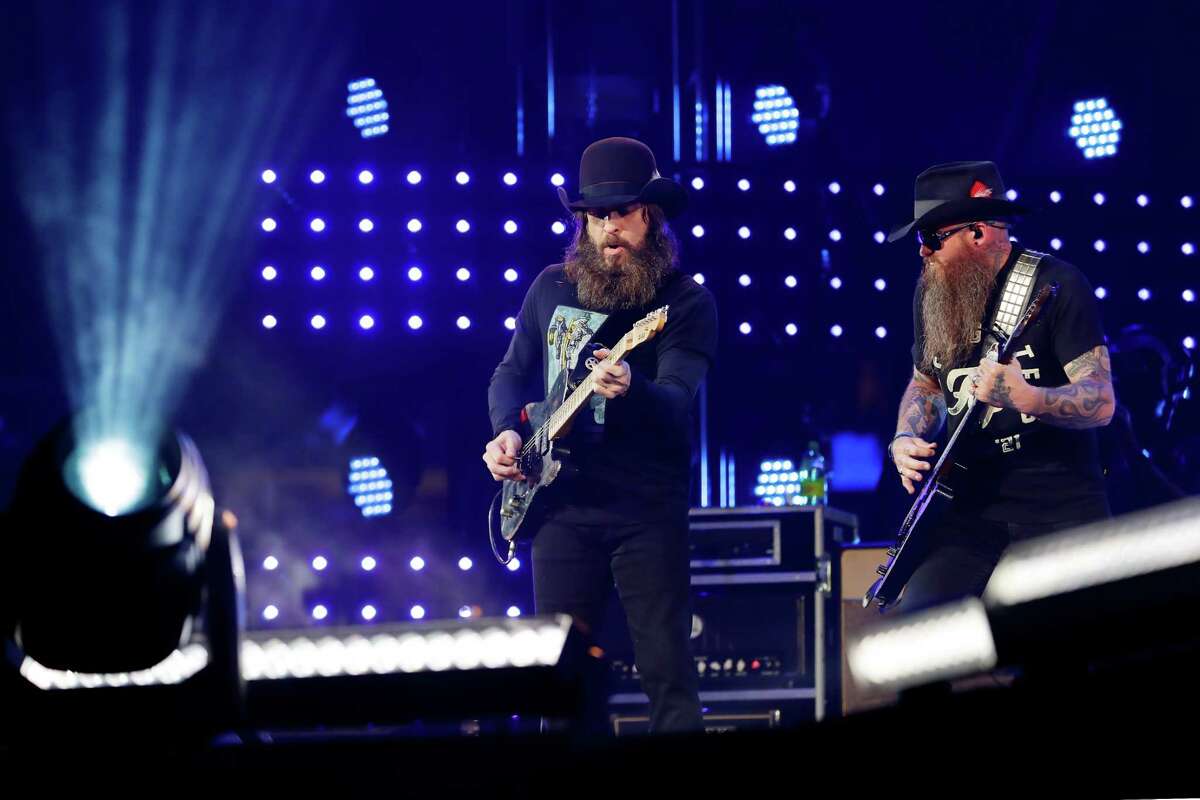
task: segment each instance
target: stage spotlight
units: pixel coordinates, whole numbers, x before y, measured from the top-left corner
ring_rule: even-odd
[[[886,236],[883,231],[876,231],[873,235],[874,241],[879,244],[884,244],[886,240]]]
[[[1137,245],[1137,249],[1139,253],[1144,254],[1148,254],[1151,248],[1148,242],[1144,241],[1140,241]]]
[[[318,282],[326,278],[326,271],[322,266],[316,265],[311,268],[310,273],[311,279]]]
[[[793,275],[787,275],[784,280],[785,285],[789,288],[795,288],[798,284],[797,278]]]
[[[1184,302],[1191,303],[1195,301],[1195,292],[1191,289],[1184,289],[1181,295]]]
[[[410,617],[415,620],[422,620],[426,615],[426,611],[422,605],[415,605],[410,608]]]
[[[507,610],[506,614],[510,618],[516,618],[521,616],[521,611],[519,607],[515,606],[510,606]]]
[[[274,170],[266,169],[261,174],[262,181],[266,184],[272,184],[277,180],[277,176]]]
[[[323,604],[319,604],[314,606],[311,612],[313,619],[318,620],[323,620],[327,618],[329,612],[327,607]]]
[[[1193,208],[1193,199],[1190,195],[1185,195],[1180,198],[1180,203],[1183,208],[1188,209]]]
[[[515,221],[510,219],[505,221],[503,225],[503,229],[507,234],[511,235],[516,233],[518,229],[518,225]]]
[[[1056,237],[1050,240],[1050,244],[1051,248],[1055,250],[1060,250],[1062,246],[1062,240]]]
[[[560,187],[565,184],[565,180],[564,176],[560,173],[554,173],[550,178],[551,184],[556,187]]]
[[[466,330],[470,328],[471,322],[469,318],[465,316],[459,316],[456,321],[457,327],[461,330]]]
[[[738,181],[737,184],[738,189],[744,192],[749,191],[751,187],[750,180],[743,178]]]
[[[519,277],[517,270],[511,268],[507,268],[503,275],[506,281],[511,283],[517,281]]]
[[[1067,136],[1075,141],[1085,158],[1090,159],[1112,156],[1116,154],[1123,124],[1105,98],[1095,98],[1075,102]]]
[[[371,184],[375,178],[373,174],[370,170],[364,169],[359,172],[358,177],[360,184],[365,185]]]
[[[503,177],[503,183],[508,186],[514,186],[518,181],[516,174],[512,172],[506,172]]]
[[[276,230],[277,226],[276,220],[270,217],[262,219],[261,226],[262,230],[266,232],[272,232]]]
[[[265,315],[262,319],[262,326],[267,329],[272,329],[276,327],[278,323],[278,321],[276,317],[272,315]]]
[[[705,184],[704,180],[700,177],[697,176],[692,179],[691,184],[693,189],[697,191],[702,190]]]
[[[1099,206],[1103,205],[1106,201],[1106,196],[1101,192],[1096,192],[1093,196],[1093,202]]]
[[[310,324],[314,329],[318,330],[322,329],[326,326],[327,320],[323,315],[318,314],[311,317]]]
[[[1062,195],[1059,191],[1055,190],[1050,192],[1049,198],[1051,202],[1056,204],[1061,202],[1062,198]]]
[[[417,185],[422,181],[423,177],[419,171],[414,169],[409,171],[406,176],[406,181],[411,185]]]
[[[792,241],[796,239],[797,235],[795,228],[791,227],[787,227],[784,232],[784,236],[788,241]]]
[[[265,621],[271,621],[277,618],[279,614],[279,609],[274,605],[268,605],[263,609],[262,616]]]
[[[392,510],[394,484],[378,456],[367,456],[350,459],[347,492],[353,499],[363,517],[370,518],[388,515]],[[368,569],[368,563],[374,566],[375,562],[373,558],[363,558],[362,567]]]
[[[423,570],[426,564],[423,558],[419,556],[414,556],[409,563],[410,569],[414,571],[419,571]]]
[[[390,116],[387,110],[388,104],[373,78],[364,78],[347,83],[348,92],[346,114],[351,120],[363,138],[371,138],[381,136],[389,132],[388,121]]]
[[[881,292],[886,290],[886,280],[882,278],[878,278],[874,283],[876,290]]]
[[[836,290],[840,289],[843,285],[842,278],[835,276],[830,279],[829,283],[830,287]]]
[[[780,85],[773,84],[758,87],[755,92],[751,121],[756,125],[768,146],[773,147],[796,142],[800,113],[786,88]]]
[[[520,569],[521,565],[519,558],[514,557],[506,564],[506,568],[511,572],[515,572]]]
[[[691,231],[693,236],[696,238],[702,238],[705,234],[705,230],[702,225],[696,224],[698,225],[694,225]]]
[[[323,183],[326,178],[325,172],[319,169],[315,169],[310,172],[309,178],[312,183],[318,185]]]
[[[367,604],[362,607],[360,612],[361,616],[364,621],[373,621],[377,615],[377,609],[372,604]]]
[[[157,442],[138,441],[113,432],[96,438],[86,413],[59,425],[37,445],[20,472],[4,524],[0,579],[5,587],[6,607],[0,610],[6,651],[30,682],[42,689],[180,683],[205,669],[233,689],[238,679],[227,671],[235,668],[243,570],[231,513],[217,514],[206,470],[194,443],[182,433],[166,433]]]
[[[752,325],[748,322],[742,322],[739,326],[739,330],[742,334],[746,335],[750,334],[752,330]]]
[[[377,565],[377,560],[371,556],[366,556],[361,559],[360,564],[361,569],[368,572],[373,571]]]
[[[1194,337],[1190,336],[1187,336],[1183,339],[1182,344],[1185,349],[1190,351],[1194,349],[1196,345]]]
[[[374,317],[368,314],[365,314],[360,317],[358,322],[359,326],[362,330],[371,330],[375,325],[375,321]]]
[[[458,560],[458,566],[461,571],[469,571],[473,566],[473,561],[469,557],[463,556]]]
[[[1186,242],[1181,245],[1181,253],[1187,256],[1192,256],[1195,252],[1195,245],[1190,242]]]
[[[1098,252],[1102,252],[1106,249],[1106,245],[1105,241],[1101,239],[1097,239],[1093,244],[1094,249]]]
[[[750,229],[746,226],[741,226],[738,230],[738,236],[744,240],[750,238],[751,234]]]
[[[464,234],[469,232],[471,226],[469,222],[465,219],[459,219],[456,224],[456,228],[457,232]]]
[[[272,571],[278,568],[279,562],[276,556],[270,555],[263,559],[262,565],[264,570]]]
[[[470,179],[469,174],[465,171],[460,171],[455,175],[455,180],[458,185],[465,185],[469,183]]]
[[[790,336],[795,336],[798,332],[798,327],[793,323],[788,323],[785,327],[785,332]]]
[[[750,276],[746,274],[739,275],[738,281],[741,286],[746,287],[750,286],[752,281]]]
[[[368,233],[372,232],[374,228],[374,224],[372,220],[368,218],[361,218],[358,224],[359,230],[364,233]]]
[[[471,276],[470,270],[465,267],[460,267],[456,272],[456,278],[461,282],[465,282],[469,280]]]
[[[423,319],[418,315],[413,314],[409,317],[407,321],[408,326],[413,330],[419,330],[423,325]]]
[[[878,183],[873,186],[873,191],[876,196],[882,196],[885,192],[885,187],[881,184]]]
[[[841,242],[842,236],[840,230],[836,229],[832,229],[829,233],[829,237],[831,241],[836,242]]]
[[[362,281],[367,282],[371,281],[374,277],[375,274],[373,268],[369,266],[362,266],[359,271],[359,276]]]
[[[878,326],[875,330],[875,334],[877,338],[884,339],[887,335],[887,329],[883,326]]]
[[[407,276],[410,281],[415,282],[419,282],[423,276],[423,272],[420,267],[413,265],[407,272]]]
[[[310,221],[309,226],[312,231],[316,233],[324,232],[326,228],[326,223],[321,217],[315,217]]]
[[[515,330],[516,324],[516,318],[509,316],[504,321],[504,325],[506,329],[511,330]]]
[[[841,189],[840,183],[837,181],[832,181],[827,187],[829,192],[836,195],[840,193]]]
[[[830,329],[830,334],[836,338],[842,336],[844,331],[843,327],[839,324],[834,324]]]
[[[1144,301],[1148,301],[1152,297],[1150,290],[1146,288],[1140,288],[1137,293],[1140,300]]]
[[[559,235],[565,233],[566,227],[562,221],[556,220],[551,224],[551,229],[554,234]]]
[[[272,281],[277,277],[278,273],[274,266],[268,265],[263,268],[261,274],[264,280]]]
[[[795,181],[789,179],[784,182],[783,187],[786,193],[794,193],[797,187]]]
[[[323,556],[317,556],[312,559],[311,564],[312,568],[316,571],[324,571],[328,566],[328,559]]]
[[[423,226],[421,220],[417,218],[411,218],[406,225],[408,231],[412,233],[416,233],[420,232]]]
[[[1136,199],[1137,204],[1141,207],[1147,207],[1150,201],[1148,196],[1144,193],[1138,195]]]
[[[1106,288],[1102,286],[1097,286],[1094,291],[1095,296],[1099,299],[1105,299],[1107,296],[1107,292]]]
[[[701,273],[696,273],[693,275],[693,279],[697,284],[704,285],[705,281],[705,276]]]

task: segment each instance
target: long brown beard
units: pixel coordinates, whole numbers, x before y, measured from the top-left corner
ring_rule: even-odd
[[[953,261],[936,263],[927,259],[921,278],[924,331],[922,369],[935,374],[939,365],[943,368],[954,366],[969,353],[975,344],[973,340],[983,321],[982,317],[995,282],[994,256],[988,252]]]
[[[623,310],[643,307],[650,304],[661,285],[674,268],[670,254],[654,246],[649,239],[637,250],[627,250],[624,263],[614,266],[609,265],[591,239],[585,233],[565,261],[564,270],[566,277],[575,284],[580,302],[590,308],[600,310]]]

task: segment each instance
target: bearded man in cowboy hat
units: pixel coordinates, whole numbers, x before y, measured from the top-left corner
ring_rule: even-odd
[[[539,613],[568,613],[586,630],[596,631],[614,581],[632,634],[637,666],[649,701],[652,731],[696,730],[702,727],[696,672],[689,648],[691,630],[688,522],[692,406],[696,391],[715,357],[717,340],[716,307],[710,292],[677,268],[678,245],[666,221],[684,209],[687,195],[677,182],[659,176],[651,149],[637,140],[617,137],[594,142],[583,153],[579,171],[580,197],[572,201],[561,187],[559,197],[574,219],[574,232],[563,263],[549,266],[536,278],[525,297],[508,350],[490,380],[489,407],[495,438],[486,445],[483,459],[495,480],[522,479],[516,457],[531,431],[521,412],[526,403],[543,398],[561,371],[592,363],[596,398],[576,417],[571,434],[571,459],[579,474],[554,484],[534,501],[548,504],[544,523],[535,531],[532,548],[535,601]],[[669,305],[665,329],[617,364],[602,361],[619,338],[650,311]]]
[[[1094,429],[1109,424],[1115,407],[1109,355],[1093,290],[1080,270],[1063,260],[1014,246],[1008,231],[1011,220],[1027,210],[1008,199],[996,165],[990,162],[957,162],[930,167],[916,179],[914,220],[894,230],[888,240],[895,241],[916,230],[924,267],[914,295],[913,373],[901,403],[895,437],[887,449],[903,486],[912,495],[927,478],[938,453],[937,435],[948,418],[951,434],[965,412],[970,395],[985,404],[981,428],[959,439],[954,454],[968,463],[965,485],[957,489],[948,513],[923,534],[930,549],[905,589],[898,608],[911,611],[983,592],[995,565],[1010,542],[1089,522],[1109,515]],[[1035,269],[1030,298],[1046,284],[1058,283],[1058,292],[1048,308],[1015,343],[1015,358],[1000,365],[984,351],[998,301],[1005,299],[1010,312],[1020,304],[1007,294],[1011,273]]]

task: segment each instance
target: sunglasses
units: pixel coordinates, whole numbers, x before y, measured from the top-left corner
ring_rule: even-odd
[[[598,220],[605,220],[611,215],[618,217],[624,217],[642,208],[642,204],[638,202],[635,202],[622,206],[610,208],[593,208],[585,210],[588,217]]]
[[[941,232],[925,230],[917,230],[917,238],[920,244],[926,247],[931,251],[936,251],[940,250],[945,240],[963,230],[977,226],[983,223],[975,222],[972,222],[957,226]]]

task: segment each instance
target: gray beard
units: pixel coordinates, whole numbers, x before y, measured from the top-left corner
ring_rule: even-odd
[[[982,317],[995,282],[994,267],[985,255],[979,258],[964,259],[935,268],[927,261],[921,277],[924,330],[924,346],[922,356],[922,368],[927,372],[936,373],[938,364],[945,369],[955,365],[969,353],[975,344],[973,340],[983,322]]]
[[[565,276],[575,285],[580,302],[589,308],[600,310],[627,310],[648,306],[673,268],[668,257],[645,244],[637,250],[627,250],[625,263],[619,267],[609,266],[589,236],[584,236],[571,259],[567,260],[564,266]]]

